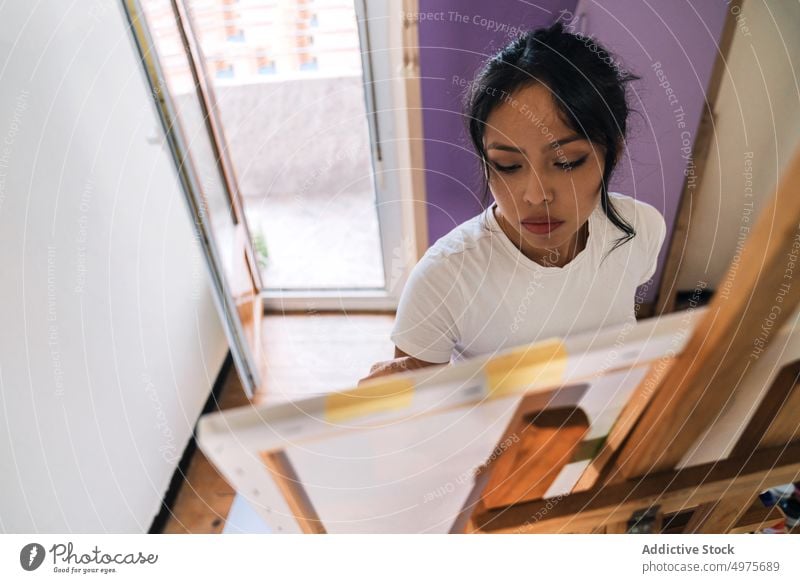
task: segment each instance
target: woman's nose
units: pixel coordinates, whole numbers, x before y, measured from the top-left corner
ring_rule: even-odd
[[[552,193],[548,185],[544,180],[541,174],[537,173],[536,171],[532,171],[526,185],[526,189],[522,200],[527,204],[536,205],[552,202]]]

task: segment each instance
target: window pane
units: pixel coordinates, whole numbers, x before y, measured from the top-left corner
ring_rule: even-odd
[[[186,0],[215,91],[218,108],[256,248],[260,250],[263,278],[267,288],[304,289],[347,288],[383,288],[384,282],[381,247],[373,182],[370,138],[367,121],[359,39],[354,4],[345,0]]]

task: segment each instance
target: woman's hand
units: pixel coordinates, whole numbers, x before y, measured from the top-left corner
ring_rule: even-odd
[[[414,364],[415,359],[407,356],[386,361],[382,361],[374,364],[370,369],[369,374],[358,382],[358,386],[367,381],[381,376],[413,370],[420,367]]]
[[[376,363],[370,368],[369,374],[358,382],[358,387],[368,381],[378,377],[417,369],[429,366],[435,366],[443,363],[433,363],[414,358],[408,355],[397,348],[395,350],[395,358],[393,359]]]

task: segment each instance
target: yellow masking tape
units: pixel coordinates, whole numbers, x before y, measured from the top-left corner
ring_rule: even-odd
[[[498,397],[521,391],[533,385],[550,385],[560,383],[564,377],[567,361],[567,350],[559,339],[553,339],[519,348],[509,353],[493,358],[485,363],[484,368],[488,384],[488,392],[490,398]]]
[[[371,383],[355,389],[328,395],[325,404],[325,420],[332,422],[339,422],[374,413],[403,409],[411,405],[414,391],[414,383],[407,379],[395,379],[380,381],[376,379],[375,384]]]

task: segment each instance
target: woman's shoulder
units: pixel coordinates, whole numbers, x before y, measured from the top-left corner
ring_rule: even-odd
[[[632,225],[636,234],[631,242],[635,251],[634,256],[641,259],[641,270],[642,274],[637,281],[640,285],[650,279],[654,274],[658,264],[658,257],[666,237],[666,224],[663,216],[656,207],[650,204],[619,193],[609,193],[610,200],[620,215]],[[630,254],[622,254],[619,259],[624,259],[626,271],[631,269]]]
[[[660,211],[650,203],[616,192],[609,192],[609,198],[614,207],[621,216],[632,225],[637,236],[644,240],[658,239],[662,237],[666,227],[664,218]]]
[[[434,242],[425,253],[425,257],[435,261],[447,261],[460,254],[479,249],[491,234],[490,226],[487,220],[486,213],[492,210],[487,211],[483,211],[479,214],[458,225]]]
[[[448,289],[454,286],[455,281],[461,282],[481,276],[479,272],[484,271],[491,251],[491,244],[486,244],[491,232],[484,216],[477,215],[455,227],[434,242],[424,253],[412,270],[410,280],[417,282],[426,281],[426,287],[434,289]]]

